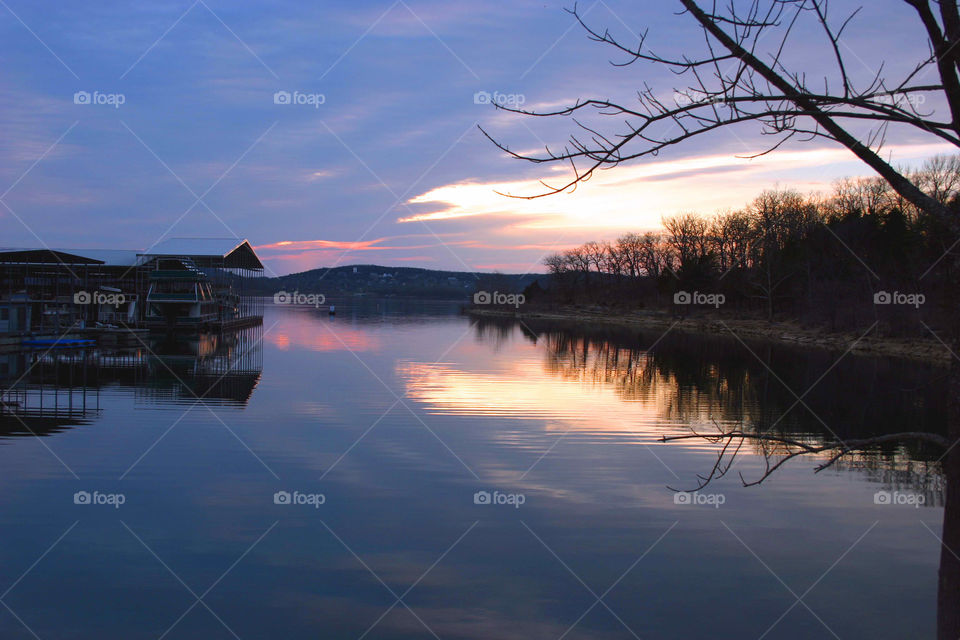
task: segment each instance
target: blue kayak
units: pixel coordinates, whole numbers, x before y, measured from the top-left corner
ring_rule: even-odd
[[[21,345],[28,346],[85,346],[94,345],[96,341],[92,339],[31,339],[21,341]]]

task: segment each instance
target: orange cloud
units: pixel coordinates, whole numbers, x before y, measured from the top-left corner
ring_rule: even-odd
[[[435,236],[431,234],[407,234],[367,240],[347,241],[323,240],[287,240],[274,243],[255,246],[256,251],[279,251],[287,253],[329,250],[341,250],[349,252],[420,249],[444,245],[464,244],[468,241],[437,242],[432,244],[384,246],[380,243],[406,238],[443,237],[455,236],[461,234],[444,234],[440,236]],[[274,259],[282,259],[284,256],[275,256]]]
[[[740,207],[778,179],[802,190],[821,190],[842,175],[864,175],[865,167],[845,148],[831,147],[788,150],[753,159],[725,154],[668,160],[656,159],[621,166],[615,171],[600,171],[588,182],[571,192],[534,200],[505,197],[499,194],[526,196],[544,193],[544,187],[535,179],[498,182],[465,181],[436,187],[409,200],[410,205],[433,205],[433,210],[397,219],[400,223],[449,220],[481,217],[492,218],[505,217],[513,222],[506,225],[511,231],[527,233],[547,229],[651,229],[660,227],[662,216],[691,210],[709,213],[719,209]],[[937,153],[951,152],[953,148],[943,144],[891,145],[883,150],[899,163],[921,160]],[[555,166],[554,177],[546,180],[548,184],[563,185],[567,177],[562,167]]]
[[[256,251],[272,250],[293,251],[298,251],[324,249],[342,249],[356,251],[381,248],[372,246],[384,241],[388,238],[373,239],[375,240],[359,241],[308,240],[290,241],[282,241],[270,244],[255,246]]]

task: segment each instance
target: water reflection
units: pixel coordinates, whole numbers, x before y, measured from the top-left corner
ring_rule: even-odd
[[[483,400],[495,403],[499,400],[522,411],[526,405],[540,403],[556,414],[575,415],[583,393],[563,391],[564,382],[612,389],[623,403],[636,403],[656,413],[659,427],[676,420],[695,433],[706,434],[731,430],[725,425],[736,424],[741,432],[773,434],[811,445],[910,431],[925,431],[946,435],[948,393],[945,368],[898,358],[864,358],[809,349],[794,349],[767,343],[669,333],[562,326],[549,322],[479,319],[473,322],[477,337],[502,349],[517,333],[543,349],[542,371],[562,381],[553,385],[510,384],[520,381],[504,379],[494,385],[483,377],[459,372],[414,378],[413,391],[443,413],[479,399],[464,390],[493,389]],[[875,501],[884,505],[903,490],[922,507],[946,507],[941,534],[928,530],[943,541],[939,570],[937,638],[955,638],[960,631],[957,612],[960,608],[960,560],[953,551],[960,542],[960,472],[955,460],[940,463],[946,454],[930,446],[911,442],[886,445],[842,458],[833,471],[853,473],[888,490],[875,493]],[[770,461],[791,453],[788,445],[748,440],[747,445],[757,457]],[[677,443],[701,442],[720,450],[720,443],[697,439]],[[508,387],[512,391],[501,399],[495,396]],[[706,478],[711,469],[705,467],[698,477]],[[620,412],[627,421],[637,417]]]
[[[119,347],[55,348],[34,349],[1,354],[0,401],[0,436],[50,435],[94,420],[102,414],[101,394],[104,389],[119,390],[133,395],[137,404],[167,406],[196,402],[197,397],[211,405],[246,406],[259,381],[263,366],[262,343],[263,326],[256,326],[241,331],[205,335],[144,338],[132,341],[136,346]]]
[[[284,351],[292,349],[305,349],[316,352],[342,351],[367,352],[379,349],[381,345],[376,337],[361,329],[355,329],[348,326],[338,326],[336,333],[321,326],[304,323],[298,323],[270,332],[266,338],[269,343]],[[321,312],[310,310],[302,310],[298,313],[319,316]]]
[[[100,388],[97,363],[89,357],[88,350],[71,348],[58,350],[31,350],[12,353],[0,354],[0,424],[0,437],[39,435],[51,435],[75,426],[85,424],[100,413]]]
[[[147,404],[191,404],[200,398],[208,405],[246,405],[259,381],[263,370],[263,326],[255,326],[241,331],[185,337],[175,336],[154,341],[145,352],[140,352],[143,361],[136,367],[136,400]]]
[[[0,492],[0,566],[13,590],[4,600],[41,637],[231,637],[217,617],[242,637],[361,637],[419,638],[495,638],[633,638],[626,625],[641,637],[760,637],[795,601],[757,557],[800,594],[816,583],[804,602],[842,638],[930,637],[933,629],[941,509],[880,508],[871,499],[877,488],[925,487],[931,505],[942,495],[939,466],[924,450],[894,449],[853,457],[846,466],[815,477],[801,460],[761,489],[744,491],[732,476],[717,488],[728,497],[722,509],[677,506],[665,485],[705,471],[715,457],[711,445],[659,443],[659,436],[717,422],[772,426],[806,438],[824,438],[825,427],[764,368],[767,364],[801,394],[831,366],[830,356],[753,346],[763,364],[736,342],[600,330],[588,331],[536,323],[474,323],[448,309],[361,300],[363,309],[337,302],[337,317],[312,309],[268,308],[261,333],[148,343],[148,347],[78,350],[24,359],[3,385],[52,385],[87,392],[87,414],[60,417],[61,435],[51,439],[9,438],[0,449],[4,483]],[[939,383],[937,370],[845,358],[804,400],[831,426],[870,434],[905,419],[936,425],[942,409],[933,390],[899,391],[899,378],[918,386]],[[796,639],[829,635],[819,621],[798,605],[768,637]],[[523,508],[477,505],[472,498],[478,490],[524,493]],[[78,490],[125,494],[122,509],[75,505]],[[278,491],[325,494],[321,508],[275,504]],[[33,638],[13,615],[0,608],[0,637]],[[877,521],[883,519],[825,579],[817,579]],[[194,601],[183,584],[199,593],[214,585],[203,606],[181,615]],[[66,530],[66,536],[23,580],[18,579]],[[611,584],[604,601],[625,625],[600,604],[578,619]],[[745,456],[743,471],[756,471],[758,456]],[[389,590],[399,594],[424,624],[399,605]],[[197,395],[217,406],[191,410]],[[883,394],[911,399],[906,409]]]
[[[358,296],[348,298],[327,298],[324,306],[311,307],[307,306],[283,308],[284,313],[295,316],[301,321],[285,323],[266,334],[266,341],[282,350],[303,349],[318,352],[347,351],[361,353],[378,351],[384,348],[379,335],[369,329],[387,323],[398,330],[406,325],[417,325],[458,314],[461,303],[448,301],[421,301],[405,298],[373,298]],[[336,315],[331,316],[328,311],[329,305],[336,307]]]
[[[543,350],[542,362],[514,375],[498,374],[493,382],[490,375],[432,370],[431,382],[414,382],[412,391],[439,407],[457,404],[449,399],[489,389],[480,402],[522,411],[525,406],[539,405],[554,414],[578,414],[587,388],[608,389],[617,395],[619,416],[638,403],[644,413],[654,412],[659,425],[683,424],[701,428],[713,424],[742,424],[744,429],[782,434],[819,443],[837,436],[843,440],[913,430],[946,434],[946,370],[934,365],[902,359],[852,356],[820,350],[792,348],[764,342],[744,343],[732,338],[609,328],[588,328],[545,322],[485,318],[472,320],[477,339],[502,347],[512,336],[520,335]],[[940,454],[918,445],[878,448],[877,457],[898,466],[914,461],[932,462]],[[467,406],[479,399],[466,397],[460,403]]]

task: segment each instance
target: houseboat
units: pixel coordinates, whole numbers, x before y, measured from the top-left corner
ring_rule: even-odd
[[[178,328],[203,327],[214,324],[220,316],[219,305],[207,276],[188,261],[182,260],[167,259],[157,261],[157,268],[149,273],[149,287],[146,300],[146,326],[171,329]]]

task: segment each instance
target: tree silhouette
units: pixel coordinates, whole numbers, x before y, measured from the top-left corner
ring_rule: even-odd
[[[727,127],[753,123],[773,141],[753,157],[773,152],[789,141],[830,140],[845,147],[889,184],[898,197],[925,216],[925,224],[943,244],[943,255],[936,261],[955,274],[960,221],[950,204],[938,199],[940,184],[922,183],[883,158],[879,153],[891,125],[911,130],[916,136],[960,147],[960,11],[957,0],[906,0],[924,33],[928,51],[902,77],[885,77],[882,64],[870,82],[858,87],[848,70],[843,34],[860,9],[836,21],[830,17],[828,0],[755,0],[743,5],[679,0],[683,13],[701,29],[707,49],[704,55],[662,56],[647,46],[648,31],[632,46],[587,24],[575,5],[570,11],[591,39],[609,46],[624,57],[616,66],[647,62],[672,71],[688,85],[668,101],[646,84],[638,90],[635,104],[624,104],[603,99],[582,99],[564,108],[540,112],[496,104],[496,108],[538,118],[571,117],[576,128],[559,152],[546,148],[542,155],[518,153],[482,130],[496,146],[515,158],[535,163],[567,163],[573,175],[558,184],[543,183],[543,192],[512,197],[536,198],[571,190],[598,171],[626,161],[655,156],[662,150]],[[948,384],[949,402],[947,438],[912,431],[896,434],[899,438],[921,440],[942,446],[947,483],[938,604],[938,637],[960,638],[960,446],[960,334],[955,307],[960,285],[954,276],[951,325],[952,355]],[[805,69],[789,66],[790,37],[801,23],[812,21],[824,37],[824,53],[832,59],[832,75],[808,74]],[[724,469],[724,456],[739,450],[738,442],[777,437],[738,431],[722,432],[708,436],[723,444],[717,468],[700,480],[707,482]],[[876,437],[828,444],[820,451],[833,451],[836,458],[882,443]],[[787,459],[809,452],[798,442],[778,442],[788,448]],[[764,295],[773,300],[777,278],[772,264]],[[582,116],[597,112],[605,126],[585,124]],[[920,109],[927,102],[943,103],[945,114]],[[871,192],[850,195],[869,200]],[[767,475],[781,465],[782,461],[769,466]]]

